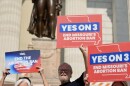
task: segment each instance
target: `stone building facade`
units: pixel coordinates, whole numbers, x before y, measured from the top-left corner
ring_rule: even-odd
[[[0,0],[0,62],[1,62],[0,66],[0,70],[1,72],[4,68],[4,56],[5,52],[21,50],[25,50],[30,49],[30,45],[32,50],[33,49],[40,49],[43,62],[43,64],[42,64],[45,68],[46,75],[48,80],[50,84],[53,84],[50,86],[57,86],[57,84],[59,84],[57,73],[57,69],[59,64],[63,62],[67,62],[68,63],[72,66],[73,70],[74,71],[72,80],[74,80],[78,77],[79,77],[81,73],[85,70],[84,67],[83,58],[82,60],[82,55],[79,50],[79,49],[74,48],[60,49],[56,49],[55,45],[56,41],[50,41],[50,39],[44,38],[39,39],[36,37],[28,33],[27,30],[29,24],[32,7],[33,5],[31,0]],[[62,0],[63,2],[63,8],[61,14],[64,15],[77,15],[98,14],[102,14],[103,32],[103,44],[117,42],[129,41],[130,37],[130,33],[129,28],[130,30],[129,24],[130,24],[129,20],[130,20],[129,16],[130,16],[129,10],[130,6],[130,1],[128,0]],[[30,76],[35,84],[42,83],[40,82],[35,82],[37,78],[37,81],[40,81],[39,75],[38,77],[37,74],[31,74],[28,76]],[[16,80],[18,75],[12,75],[8,77],[7,77],[6,81],[13,82],[17,81]],[[45,66],[49,64],[49,67],[53,67],[52,70],[48,69],[49,68]],[[49,48],[45,46],[50,46]],[[80,70],[76,68],[81,68]],[[73,54],[76,53],[78,54]],[[10,78],[13,77],[15,78]]]

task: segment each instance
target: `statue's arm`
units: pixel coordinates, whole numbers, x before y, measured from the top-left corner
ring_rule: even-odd
[[[61,4],[63,2],[61,0],[57,0],[57,3]]]

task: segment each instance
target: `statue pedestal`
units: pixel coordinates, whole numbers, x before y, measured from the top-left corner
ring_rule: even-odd
[[[56,41],[54,40],[48,40],[35,38],[35,40],[33,37],[32,41],[33,49],[36,50],[40,50],[41,54],[41,59],[42,57],[41,62],[41,64],[44,69],[44,73],[47,79],[47,80],[51,86],[58,86],[60,82],[59,83],[58,74],[58,68],[60,64],[60,49],[56,49]],[[38,84],[43,82],[42,81],[40,75],[37,73],[32,73],[31,75],[31,79],[34,84]]]

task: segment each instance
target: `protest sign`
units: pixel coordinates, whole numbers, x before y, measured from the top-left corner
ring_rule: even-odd
[[[77,15],[75,16],[58,16],[57,25],[57,48],[74,48],[78,47],[82,44],[86,46],[91,45],[98,45],[102,43],[102,16],[100,15],[81,15],[77,16]]]
[[[5,54],[5,67],[10,69],[10,71],[9,71],[11,74],[24,73],[38,72],[39,71],[35,68],[38,66],[40,66],[41,63],[40,58],[40,50],[24,50],[26,51],[21,51],[7,52]]]
[[[130,49],[129,45],[130,47],[130,42],[123,42],[121,43],[105,44],[104,45],[90,46],[88,48],[88,67],[89,81],[93,82],[106,81],[119,81],[130,80]]]

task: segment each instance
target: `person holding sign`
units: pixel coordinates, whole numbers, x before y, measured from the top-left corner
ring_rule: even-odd
[[[15,86],[31,86],[31,80],[27,77],[20,77],[22,78],[18,78],[20,79],[16,81]],[[43,68],[39,67],[36,68],[38,69],[43,81],[44,86],[49,86],[49,85],[46,80],[45,77],[44,73],[43,72]],[[4,81],[6,77],[6,76],[10,74],[9,71],[9,69],[6,69],[3,73],[3,75],[0,82],[0,86],[4,86]]]
[[[83,55],[86,69],[86,77],[84,79],[86,86],[89,86],[90,83],[89,83],[87,79],[88,79],[88,76],[87,71],[88,71],[87,68],[88,70],[87,66],[87,62],[88,62],[86,58],[88,57],[87,51],[89,51],[83,47],[83,44],[82,46],[81,44],[80,49]],[[125,81],[114,81],[111,86],[128,86],[128,83]]]
[[[39,67],[36,68],[38,69],[43,81],[44,86],[49,86],[49,85],[44,74],[44,72],[43,68]]]
[[[89,86],[89,82],[87,80],[88,78],[87,73],[85,76],[85,71],[78,79],[74,80],[76,81],[70,82],[70,79],[72,75],[72,69],[70,65],[66,63],[64,63],[60,65],[58,69],[59,79],[61,83],[61,85],[59,86]],[[82,44],[80,47],[81,48],[79,48],[83,55],[85,64],[86,64],[87,52],[87,51],[83,46]],[[87,68],[87,65],[84,66]]]
[[[10,74],[9,71],[9,69],[6,69],[3,73],[3,75],[0,81],[0,86],[4,86],[4,81],[6,77],[6,76]]]

